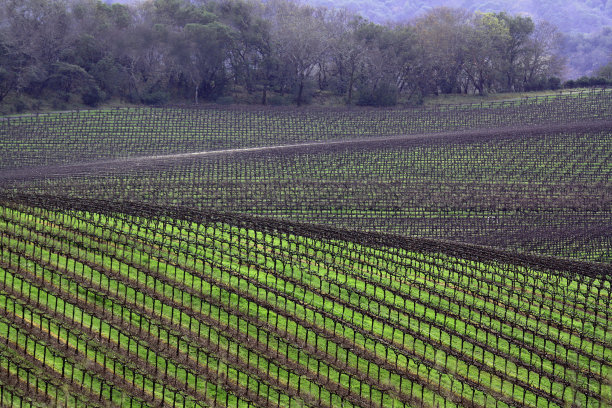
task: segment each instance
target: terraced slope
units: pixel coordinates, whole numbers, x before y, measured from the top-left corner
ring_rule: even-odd
[[[249,217],[111,202],[30,196],[0,200],[0,391],[3,404],[131,406],[277,406],[281,407],[372,406],[460,406],[607,407],[612,401],[612,337],[610,307],[612,280],[609,265],[518,255],[471,246],[377,234],[366,234]]]

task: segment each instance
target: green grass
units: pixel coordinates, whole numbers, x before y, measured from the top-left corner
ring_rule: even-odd
[[[5,339],[24,349],[27,357],[39,360],[47,347],[47,358],[41,357],[51,379],[61,377],[61,361],[71,363],[69,377],[73,383],[120,405],[129,406],[130,381],[154,401],[187,401],[188,406],[217,404],[236,406],[267,403],[283,406],[437,406],[461,406],[472,400],[478,407],[512,403],[535,407],[572,405],[604,406],[611,399],[612,339],[608,318],[611,292],[610,281],[542,271],[500,262],[478,262],[446,255],[389,247],[372,247],[347,240],[332,240],[235,224],[160,217],[110,216],[93,212],[58,212],[23,206],[0,210],[0,341]],[[112,392],[103,385],[112,372],[120,378]],[[38,327],[60,342],[47,342]],[[90,364],[106,367],[103,371],[88,369]],[[18,335],[11,327],[17,325],[24,330]]]

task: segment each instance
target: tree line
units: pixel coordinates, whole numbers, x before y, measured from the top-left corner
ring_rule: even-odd
[[[17,101],[50,99],[59,106],[75,99],[93,107],[112,98],[134,103],[157,104],[173,101],[239,101],[263,104],[308,103],[315,92],[336,95],[347,104],[386,106],[396,104],[399,98],[417,103],[425,96],[443,93],[471,93],[484,95],[493,92],[558,88],[564,63],[558,52],[560,34],[556,28],[547,22],[535,22],[529,17],[504,13],[473,13],[461,9],[437,8],[410,22],[377,24],[345,10],[309,6],[284,0],[149,0],[131,5],[107,4],[97,0],[5,0],[0,7],[0,99]]]

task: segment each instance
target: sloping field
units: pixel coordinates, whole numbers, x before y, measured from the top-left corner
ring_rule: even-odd
[[[321,143],[296,144],[173,155],[142,156],[138,158],[5,170],[0,177],[0,184],[11,193],[30,192],[52,195],[58,192],[67,196],[173,205],[205,210],[231,211],[365,231],[373,231],[457,241],[609,263],[612,259],[612,119],[573,124],[491,129],[421,135],[365,138]]]
[[[138,109],[57,113],[0,119],[0,406],[232,407],[611,407],[612,399],[612,90],[494,104],[400,110],[207,108]]]
[[[280,145],[308,142],[429,133],[505,127],[519,127],[537,125],[558,125],[611,118],[612,89],[555,96],[527,98],[520,100],[469,105],[448,105],[398,110],[327,108],[312,109],[249,107],[229,108],[137,108],[56,113],[0,118],[0,150],[12,160],[0,160],[0,169],[20,168],[109,159],[202,151]]]
[[[3,203],[0,212],[0,380],[4,404],[30,402],[54,405],[181,406],[465,406],[604,407],[612,401],[612,335],[609,310],[612,280],[602,265],[509,254],[470,246],[373,234],[365,234],[238,216],[89,201],[70,202],[31,196]]]

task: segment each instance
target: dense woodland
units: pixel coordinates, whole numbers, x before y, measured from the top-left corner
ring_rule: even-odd
[[[40,101],[51,101],[54,108],[64,108],[75,101],[94,106],[111,99],[134,103],[199,102],[205,100],[226,103],[234,101],[267,104],[307,104],[316,93],[335,96],[347,104],[383,106],[393,105],[399,100],[418,103],[424,96],[443,93],[471,93],[484,95],[491,92],[554,89],[560,86],[564,63],[559,53],[561,37],[557,28],[548,22],[535,22],[529,17],[504,13],[476,13],[461,9],[436,8],[407,23],[378,24],[345,10],[309,6],[285,0],[262,1],[254,0],[150,0],[129,5],[109,4],[94,0],[4,0],[0,9],[0,102],[11,105],[13,110],[36,109]]]
[[[596,73],[597,69],[608,62],[612,53],[612,0],[409,0],[303,0],[309,4],[317,6],[342,7],[358,13],[375,22],[400,21],[407,21],[424,14],[436,7],[443,6],[462,8],[472,11],[493,12],[507,11],[512,14],[530,15],[535,21],[546,20],[559,27],[562,32],[561,51],[566,60],[565,78],[576,78],[586,75],[590,76]]]

